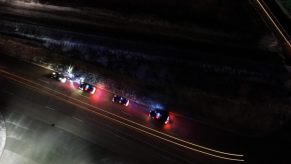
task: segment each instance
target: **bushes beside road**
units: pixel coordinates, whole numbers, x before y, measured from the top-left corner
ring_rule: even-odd
[[[89,82],[93,83],[100,82],[106,85],[108,89],[134,99],[141,103],[152,104],[156,101],[166,105],[170,109],[201,121],[226,129],[249,135],[268,133],[277,129],[289,120],[291,115],[290,108],[290,89],[288,73],[284,73],[284,70],[264,67],[276,72],[270,74],[260,74],[246,70],[240,70],[233,67],[222,67],[218,65],[208,64],[202,64],[200,73],[192,76],[196,77],[197,81],[194,87],[190,88],[185,85],[177,86],[172,88],[167,85],[157,85],[154,83],[143,81],[139,81],[126,75],[116,74],[116,72],[105,69],[95,64],[89,64],[79,60],[68,58],[64,55],[50,51],[50,50],[34,45],[33,41],[30,41],[1,36],[0,45],[0,52],[29,61],[36,62],[54,67],[63,67],[56,63],[62,63],[63,66],[72,65],[77,66],[76,69],[82,72],[87,72]],[[150,67],[144,70],[150,71]],[[172,101],[174,96],[176,101]],[[272,77],[276,74],[276,78]]]

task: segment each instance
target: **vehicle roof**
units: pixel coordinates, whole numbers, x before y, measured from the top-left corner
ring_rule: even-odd
[[[155,111],[163,115],[169,115],[169,112],[167,110],[155,109],[151,111]]]
[[[94,85],[84,82],[82,82],[81,85],[88,85],[93,87]]]
[[[119,95],[115,95],[114,97],[117,98],[128,99],[124,97]]]

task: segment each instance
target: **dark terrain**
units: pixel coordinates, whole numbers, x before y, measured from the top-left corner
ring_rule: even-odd
[[[102,69],[108,70],[117,76],[113,76],[119,83],[121,90],[132,87],[126,82],[129,78],[138,87],[134,88],[137,97],[147,97],[163,103],[166,107],[192,117],[205,118],[214,122],[219,122],[222,126],[240,131],[262,132],[271,131],[279,127],[281,121],[274,115],[286,115],[289,95],[289,74],[284,65],[284,60],[281,56],[278,47],[273,49],[268,45],[276,42],[248,1],[231,2],[227,1],[198,1],[194,4],[190,1],[181,2],[115,1],[58,1],[40,1],[44,4],[67,6],[80,9],[84,12],[79,15],[73,12],[59,12],[47,11],[51,16],[42,19],[41,10],[34,10],[24,9],[24,14],[11,13],[10,10],[17,10],[12,7],[2,11],[1,32],[6,35],[29,40],[29,44],[47,48],[51,51],[63,56],[69,57],[74,61],[82,60]],[[55,15],[61,18],[62,14],[67,17],[66,21],[54,18]],[[78,22],[89,20],[85,24]],[[269,42],[264,42],[267,38],[271,38]],[[289,116],[284,116],[285,123]],[[89,23],[95,20],[98,24]],[[75,20],[69,19],[71,15]],[[122,80],[118,80],[121,74]]]

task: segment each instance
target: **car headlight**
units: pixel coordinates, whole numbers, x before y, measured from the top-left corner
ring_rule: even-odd
[[[66,78],[59,78],[59,80],[63,83],[67,82],[66,81]]]

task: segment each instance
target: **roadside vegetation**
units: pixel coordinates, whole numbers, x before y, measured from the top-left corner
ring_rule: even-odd
[[[285,8],[287,12],[288,10],[289,16],[291,16],[290,14],[291,12],[291,1],[289,0],[278,0]]]
[[[181,85],[169,87],[162,82],[163,86],[150,82],[137,80],[127,75],[122,75],[111,70],[106,69],[93,63],[89,64],[73,58],[69,58],[64,55],[36,45],[31,41],[19,39],[13,39],[9,37],[1,36],[0,47],[1,53],[9,55],[56,69],[63,69],[67,66],[74,65],[78,73],[87,76],[87,82],[95,84],[104,84],[105,88],[133,99],[139,103],[156,105],[159,103],[169,109],[182,114],[221,128],[242,133],[245,135],[259,135],[276,130],[289,121],[291,115],[289,99],[290,95],[291,83],[287,72],[284,73],[284,69],[277,69],[273,70],[276,75],[279,79],[273,78],[274,74],[265,75],[238,69],[231,67],[222,67],[209,64],[200,65],[202,72],[193,76],[199,81],[204,82],[204,85],[198,83],[193,87]],[[207,85],[208,88],[202,87]]]
[[[101,42],[93,35],[79,33],[22,23],[0,20],[2,34],[0,38],[0,53],[23,59],[23,60],[40,64],[56,69],[63,69],[70,65],[74,66],[76,72],[85,76],[88,83],[103,84],[107,89],[135,100],[140,103],[154,105],[160,104],[166,108],[209,124],[248,135],[265,134],[277,130],[283,125],[290,120],[290,101],[291,82],[290,75],[280,55],[280,50],[274,38],[262,24],[261,20],[253,14],[253,11],[246,1],[234,1],[224,0],[218,1],[206,0],[193,2],[189,1],[182,5],[177,1],[155,1],[153,6],[146,1],[129,0],[125,1],[115,0],[107,1],[103,0],[95,1],[64,1],[40,0],[40,4],[65,5],[82,10],[87,14],[80,17],[91,21],[101,17],[114,23],[105,27],[113,27],[137,30],[144,34],[140,37],[154,33],[163,33],[171,38],[174,44],[166,44],[162,41],[147,40],[139,45],[150,44],[151,49],[147,49],[146,46],[137,46],[131,43],[125,44],[130,38],[123,38],[122,42],[113,43],[103,38]],[[173,46],[181,40],[181,36],[188,39],[184,42],[189,47],[180,49]],[[134,39],[130,41],[139,44]]]

